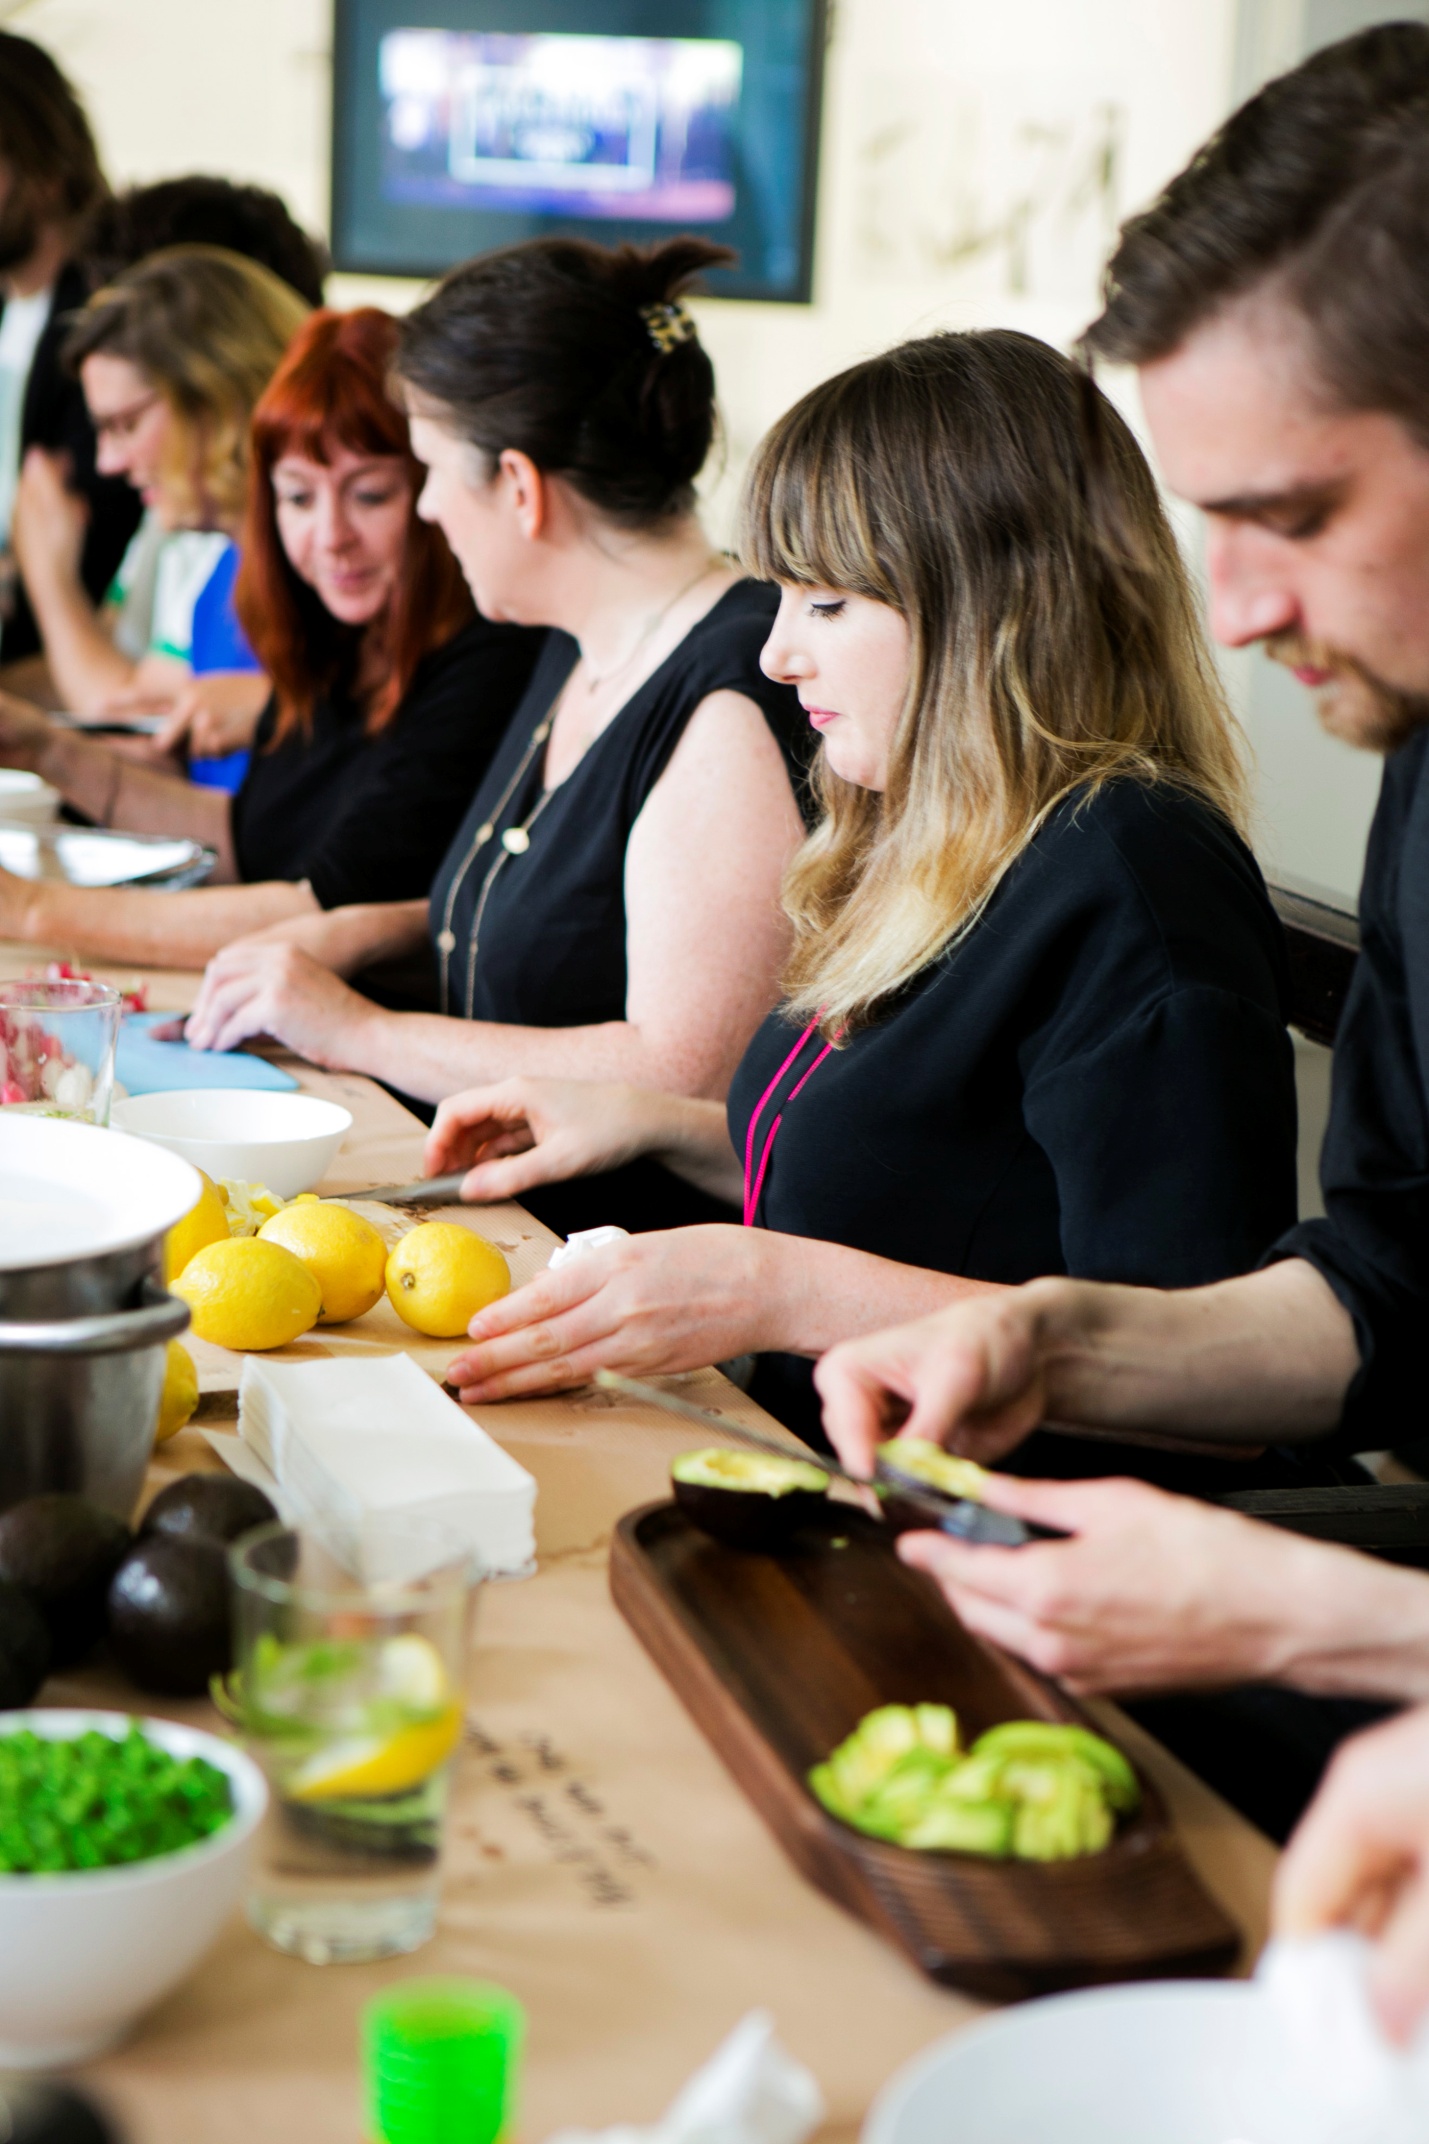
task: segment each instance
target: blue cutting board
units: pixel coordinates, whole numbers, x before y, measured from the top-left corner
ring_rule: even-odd
[[[194,1050],[185,1042],[155,1041],[149,1030],[174,1019],[172,1012],[129,1013],[121,1024],[116,1055],[116,1080],[132,1095],[203,1088],[284,1091],[296,1089],[299,1083],[291,1074],[265,1059],[242,1049],[222,1053]]]

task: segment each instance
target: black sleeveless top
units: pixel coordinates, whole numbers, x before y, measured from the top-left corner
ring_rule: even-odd
[[[572,637],[552,632],[505,737],[433,884],[429,914],[438,967],[441,1012],[458,1017],[548,1029],[624,1020],[627,982],[624,881],[627,845],[635,822],[700,702],[720,690],[738,692],[759,705],[786,759],[794,792],[803,802],[803,774],[815,740],[793,689],[767,679],[758,663],[779,603],[774,587],[744,579],[729,589],[616,714],[565,780],[545,791],[543,773],[550,711],[579,656]],[[642,1164],[531,1194],[524,1202],[558,1232],[611,1222],[638,1229],[729,1214],[652,1162]]]

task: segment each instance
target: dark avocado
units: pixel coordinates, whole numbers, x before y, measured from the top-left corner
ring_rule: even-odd
[[[679,1456],[670,1466],[675,1500],[694,1525],[725,1545],[754,1552],[775,1552],[820,1507],[827,1493],[830,1477],[809,1461],[711,1448]]]
[[[142,1691],[184,1697],[205,1693],[212,1675],[226,1672],[231,1665],[230,1601],[226,1552],[222,1544],[209,1538],[180,1538],[153,1533],[135,1544],[115,1573],[108,1595],[109,1640],[120,1666]]]
[[[894,1439],[881,1447],[878,1455],[884,1469],[904,1474],[910,1483],[908,1496],[882,1481],[877,1488],[882,1517],[894,1533],[938,1528],[941,1505],[951,1499],[981,1502],[985,1470],[972,1461],[950,1454],[925,1439]],[[920,1490],[933,1492],[927,1496],[919,1496]]]
[[[60,1669],[83,1658],[103,1634],[106,1592],[132,1537],[123,1521],[78,1495],[54,1493],[26,1499],[0,1515],[0,1577],[23,1590],[44,1618],[50,1638],[52,1668]]]
[[[278,1514],[262,1490],[228,1473],[192,1473],[168,1485],[149,1505],[140,1528],[141,1539],[156,1534],[177,1538],[212,1540],[227,1545],[255,1527],[276,1521]]]
[[[41,1613],[27,1594],[16,1585],[0,1580],[0,1711],[22,1709],[30,1705],[50,1670],[52,1648],[48,1629]]]

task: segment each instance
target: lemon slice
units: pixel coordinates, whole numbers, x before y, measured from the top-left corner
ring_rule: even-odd
[[[287,1783],[287,1797],[304,1802],[392,1795],[420,1785],[452,1754],[460,1738],[462,1721],[461,1706],[453,1700],[435,1720],[398,1729],[387,1736],[355,1736],[332,1744],[302,1765]]]
[[[418,1634],[411,1633],[384,1640],[377,1656],[375,1701],[387,1711],[395,1705],[420,1716],[387,1731],[345,1735],[308,1759],[288,1780],[288,1797],[304,1801],[393,1795],[422,1784],[452,1753],[461,1737],[462,1705],[452,1695],[444,1664],[434,1645]]]

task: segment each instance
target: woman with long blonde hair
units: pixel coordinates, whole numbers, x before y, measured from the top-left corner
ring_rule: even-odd
[[[445,1102],[428,1145],[429,1167],[472,1164],[465,1195],[494,1199],[643,1152],[742,1205],[744,1223],[651,1234],[577,1256],[481,1315],[449,1375],[475,1401],[581,1382],[598,1366],[667,1372],[755,1352],[755,1393],[792,1428],[818,1434],[809,1360],[833,1341],[980,1289],[1056,1270],[1174,1287],[1250,1267],[1294,1211],[1295,1110],[1279,928],[1242,831],[1247,803],[1235,732],[1202,637],[1194,597],[1144,459],[1116,412],[1066,358],[1029,337],[1000,331],[933,336],[860,365],[809,393],[762,443],[746,489],[744,563],[783,591],[763,666],[793,685],[824,745],[816,773],[824,816],[788,870],[784,899],[793,933],[782,1004],[753,1038],[727,1106],[627,1089],[510,1080]]]

